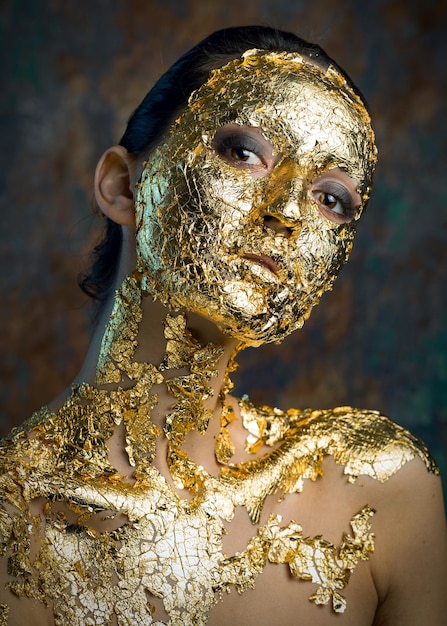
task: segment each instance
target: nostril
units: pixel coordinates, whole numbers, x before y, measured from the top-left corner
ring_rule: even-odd
[[[263,216],[264,227],[265,227],[272,231],[276,234],[280,234],[288,238],[289,238],[292,232],[292,229],[284,224],[279,219],[274,216],[268,214]]]

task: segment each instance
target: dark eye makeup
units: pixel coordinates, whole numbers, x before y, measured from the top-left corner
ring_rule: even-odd
[[[212,142],[212,145],[217,154],[232,165],[238,168],[258,170],[265,170],[268,166],[268,161],[273,151],[272,147],[263,137],[259,135],[255,129],[251,130],[244,127],[238,127],[233,125],[220,128],[216,133]]]
[[[320,209],[326,217],[338,223],[346,223],[351,221],[356,217],[359,208],[353,198],[349,190],[342,184],[334,180],[324,178],[317,181],[312,190],[313,195],[318,204]]]
[[[260,132],[257,128],[228,123],[217,130],[211,144],[216,154],[236,169],[247,170],[254,176],[263,176],[273,169],[281,156],[276,154],[273,146]],[[359,200],[355,182],[350,178],[344,183],[345,173],[337,168],[332,170],[327,170],[315,179],[311,186],[310,192],[318,206],[320,213],[326,218],[336,224],[342,224],[350,222],[356,218],[359,208]]]
[[[246,151],[252,152],[258,156],[258,152],[260,151],[259,144],[250,137],[233,134],[231,135],[225,136],[216,143],[215,147],[218,152],[225,152],[233,150]]]

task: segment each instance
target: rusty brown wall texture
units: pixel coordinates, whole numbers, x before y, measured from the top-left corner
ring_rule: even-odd
[[[348,404],[379,409],[427,440],[440,464],[446,469],[447,427],[447,191],[446,171],[447,3],[433,0],[312,0],[2,0],[0,4],[1,88],[0,246],[1,262],[1,428],[4,433],[68,385],[80,366],[89,338],[88,304],[75,283],[102,224],[91,213],[93,167],[104,149],[118,140],[128,116],[151,85],[177,56],[210,32],[223,26],[257,23],[283,27],[320,44],[346,68],[368,97],[381,150],[374,195],[362,222],[351,260],[332,292],[325,297],[303,329],[279,347],[271,346],[243,353],[236,391],[249,393],[254,401],[274,403],[280,406],[325,407]]]

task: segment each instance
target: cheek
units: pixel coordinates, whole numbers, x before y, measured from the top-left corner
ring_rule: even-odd
[[[187,182],[187,192],[179,204],[177,225],[178,233],[182,234],[183,245],[189,250],[202,254],[206,252],[219,255],[219,249],[222,254],[227,253],[233,249],[239,247],[241,238],[252,230],[254,203],[254,187],[252,179],[245,173],[226,171],[225,164],[221,168],[213,162],[206,161],[196,165],[186,172]]]
[[[182,209],[185,183],[177,169],[168,168],[164,165],[165,161],[155,153],[151,157],[146,166],[138,186],[136,206],[137,222],[136,236],[137,252],[140,263],[151,274],[158,273],[167,262],[172,263],[179,255],[179,249],[182,239],[179,228],[188,229],[188,222]]]
[[[230,166],[213,152],[206,152],[201,159],[197,159],[192,165],[189,175],[194,183],[189,186],[193,195],[199,194],[204,204],[204,210],[213,213],[220,213],[223,208],[236,210],[245,215],[251,210],[256,192],[257,182],[248,171]]]
[[[352,246],[352,242],[355,232],[354,226],[350,224],[337,228],[322,227],[310,229],[305,227],[296,241],[298,273],[307,289],[327,290],[331,286],[347,259]]]

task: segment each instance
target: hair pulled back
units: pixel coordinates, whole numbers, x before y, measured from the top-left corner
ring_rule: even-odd
[[[324,69],[331,65],[335,66],[346,79],[351,88],[364,100],[362,95],[346,74],[324,51],[319,45],[310,43],[289,32],[261,26],[242,26],[219,30],[204,39],[178,59],[158,80],[131,116],[124,134],[119,142],[131,155],[147,155],[159,142],[180,111],[186,106],[191,93],[205,83],[211,70],[220,67],[250,49],[255,48],[270,51],[298,52]],[[91,267],[80,277],[79,284],[82,290],[101,305],[106,301],[112,288],[119,260],[122,241],[122,227],[106,217],[106,227],[104,237],[93,251]]]

